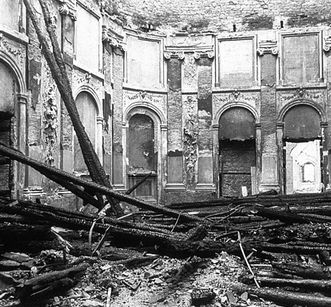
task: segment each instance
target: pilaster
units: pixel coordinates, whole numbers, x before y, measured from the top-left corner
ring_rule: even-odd
[[[272,189],[280,190],[278,172],[279,163],[278,159],[277,136],[277,130],[275,124],[277,120],[276,97],[276,57],[278,54],[277,41],[261,41],[257,50],[259,57],[260,55],[261,79],[261,108],[260,112],[261,116],[261,165],[262,169],[261,174],[261,180],[259,188],[260,191],[266,191]]]

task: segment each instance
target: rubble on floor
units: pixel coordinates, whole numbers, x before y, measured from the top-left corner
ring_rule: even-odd
[[[198,218],[181,220],[181,211],[176,218],[147,211],[139,211],[124,218],[99,217],[29,202],[11,201],[0,197],[0,292],[1,306],[33,306],[71,306],[194,306],[277,306],[331,306],[330,258],[331,246],[331,197],[330,193],[291,196],[263,195],[243,199],[229,198],[207,203],[181,204],[187,215],[194,215]],[[172,204],[172,214],[179,208]]]

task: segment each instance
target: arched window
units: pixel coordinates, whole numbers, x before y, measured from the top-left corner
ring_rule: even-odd
[[[80,92],[76,99],[76,103],[79,115],[82,123],[90,139],[93,146],[95,147],[96,143],[96,130],[97,110],[95,101],[91,94],[87,92]],[[76,134],[74,136],[74,171],[81,173],[88,173],[87,167],[84,161],[81,149]]]

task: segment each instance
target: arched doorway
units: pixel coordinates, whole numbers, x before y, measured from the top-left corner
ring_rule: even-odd
[[[156,202],[158,198],[157,191],[157,178],[158,156],[157,143],[156,145],[157,136],[156,138],[157,129],[155,129],[155,124],[152,118],[145,114],[138,113],[131,116],[129,120],[129,126],[127,138],[127,147],[128,169],[127,173],[128,177],[128,184],[129,188],[136,184],[138,182],[145,176],[151,172],[151,176],[146,181],[135,190],[133,191],[133,195],[147,201]]]
[[[76,99],[76,104],[81,121],[89,137],[91,142],[95,149],[97,144],[97,121],[98,111],[96,103],[92,95],[85,91],[81,91],[78,95]],[[82,175],[88,175],[89,173],[83,157],[82,150],[79,144],[76,134],[74,134],[74,170],[77,174]]]
[[[15,131],[13,121],[14,121],[15,109],[17,105],[18,82],[15,76],[7,65],[0,61],[0,142],[10,146],[14,146],[14,135]],[[9,197],[13,194],[14,186],[14,164],[7,158],[0,155],[0,196]]]
[[[238,196],[252,193],[255,188],[256,182],[256,144],[255,140],[256,132],[254,115],[248,110],[242,107],[232,107],[224,112],[221,116],[219,122],[219,168],[220,196]]]
[[[284,121],[283,146],[284,188],[285,194],[321,192],[323,188],[322,171],[323,167],[322,162],[322,140],[321,117],[317,110],[310,105],[300,104],[291,108],[285,113],[283,121]]]

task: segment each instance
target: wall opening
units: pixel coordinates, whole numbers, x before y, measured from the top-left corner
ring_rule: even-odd
[[[320,140],[313,140],[315,141],[301,142],[297,143],[289,142],[285,142],[285,157],[286,179],[286,194],[305,193],[314,193],[322,191],[322,183],[321,160]]]
[[[18,88],[18,84],[16,78],[7,65],[0,61],[0,142],[5,144],[11,146],[15,145],[13,141],[15,139],[14,134],[16,130],[14,128],[15,113],[16,97]],[[0,155],[0,196],[8,197],[9,198],[13,195],[14,187],[14,163],[9,159],[5,157]],[[20,133],[19,129],[16,133]]]
[[[133,196],[149,201],[156,202],[157,200],[157,158],[158,154],[155,142],[155,134],[156,132],[152,118],[144,114],[134,114],[129,121],[129,130],[127,142],[128,144],[128,180],[129,188],[136,184],[138,182],[145,176],[150,173],[152,174],[148,179],[133,192]]]
[[[89,137],[92,144],[95,148],[96,144],[97,122],[96,124],[97,118],[97,112],[96,103],[92,95],[87,92],[82,92],[78,94],[76,100],[76,104],[81,121]],[[83,157],[82,150],[79,144],[78,139],[74,132],[74,171],[81,175],[88,175],[89,173]]]
[[[255,130],[255,119],[251,112],[244,108],[238,107],[234,107],[224,112],[220,118],[219,127],[219,164],[220,162],[219,168],[220,172],[219,176],[220,188],[220,196],[237,196],[255,193],[256,183],[256,174],[255,170],[256,166],[256,153]]]
[[[313,107],[306,105],[299,105],[290,109],[284,116],[284,135],[283,139],[284,149],[284,160],[283,164],[284,170],[284,190],[286,194],[305,193],[314,193],[323,191],[323,183],[322,176],[323,172],[322,153],[321,149],[323,140],[320,123],[320,115]]]
[[[11,198],[13,187],[14,186],[13,181],[14,177],[13,172],[13,164],[9,158],[0,155],[0,196]],[[6,145],[11,146],[13,145],[12,138],[12,127],[11,122],[12,118],[12,114],[0,111],[0,142]]]

